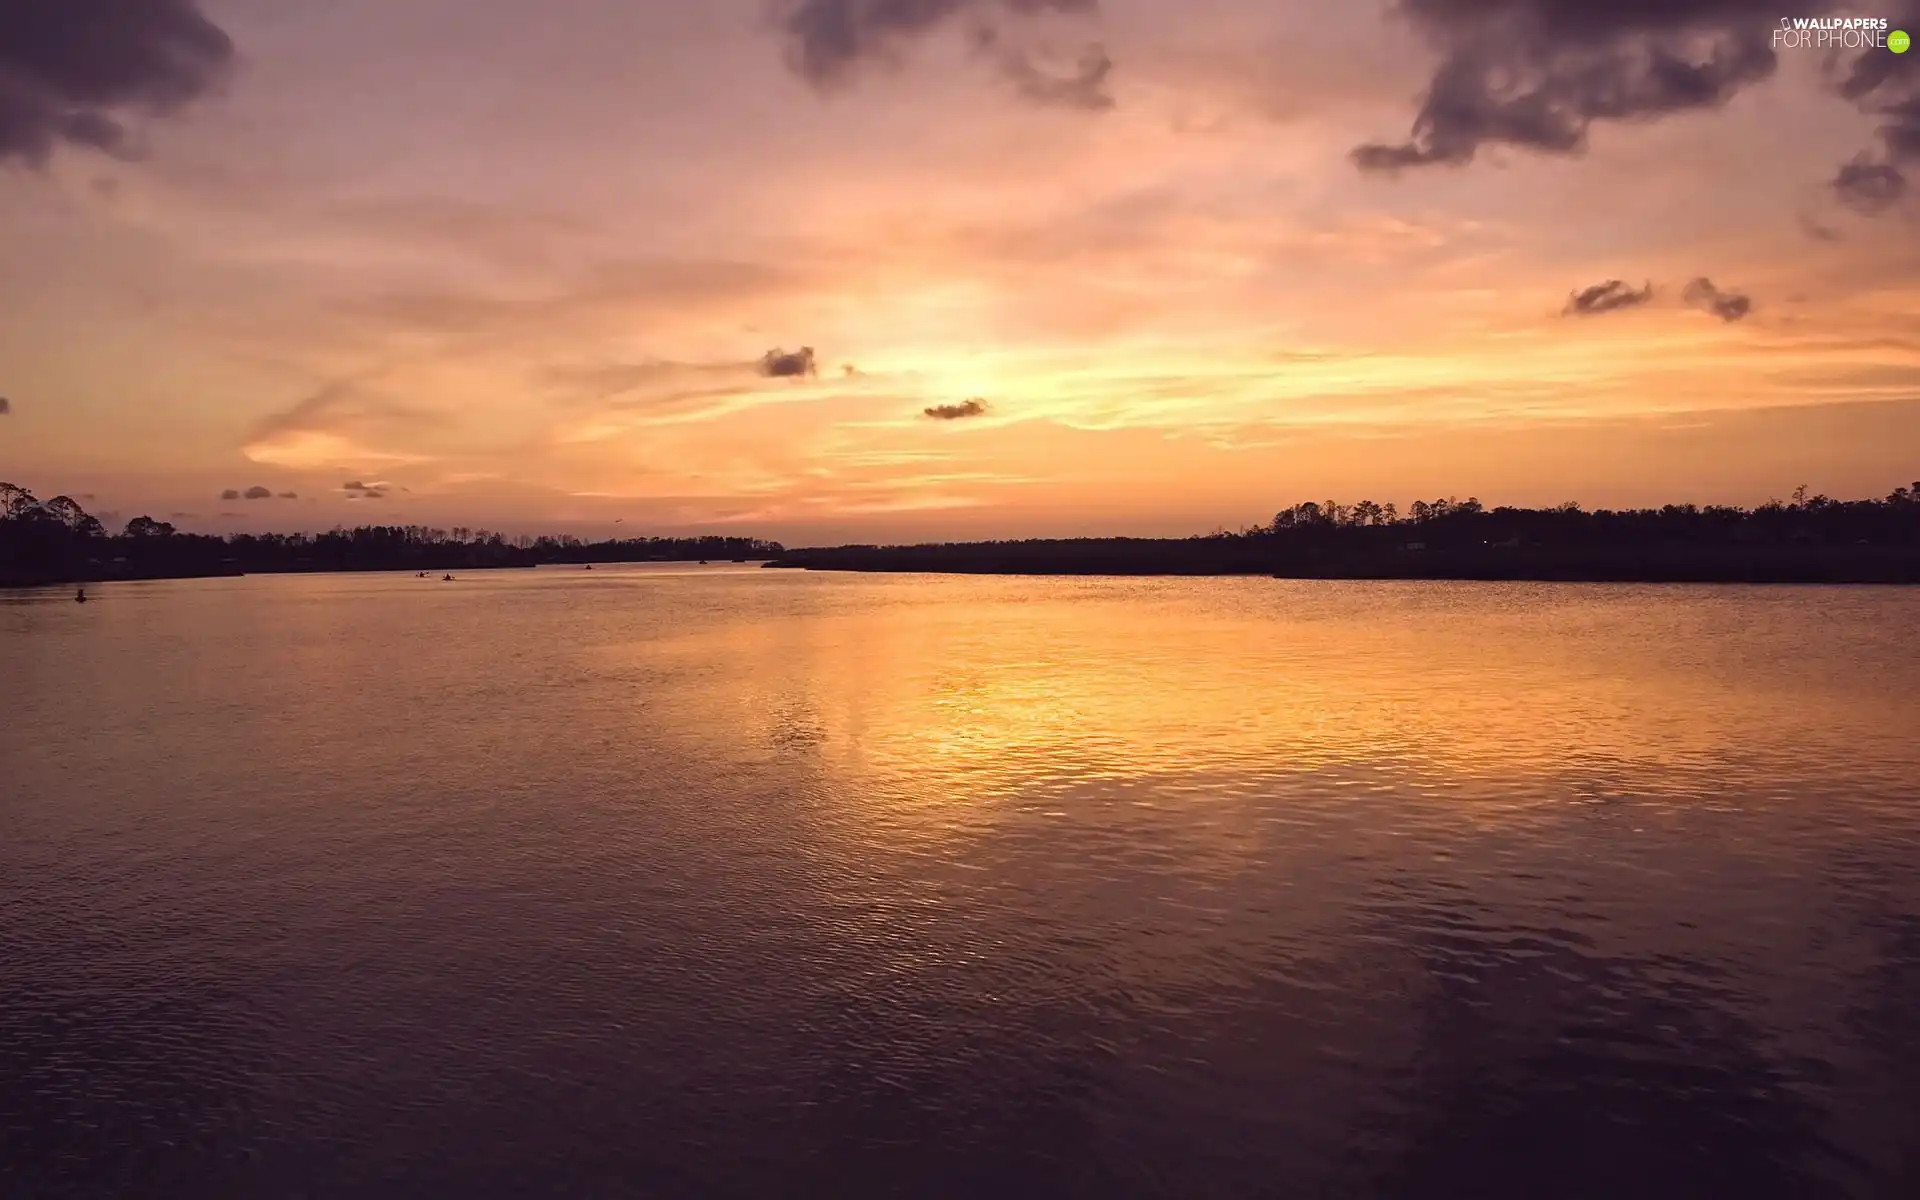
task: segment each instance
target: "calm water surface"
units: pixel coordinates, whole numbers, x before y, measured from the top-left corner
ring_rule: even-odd
[[[1045,1196],[1908,1197],[1920,1190],[1920,590],[838,577],[718,568],[466,573],[454,584],[381,574],[102,585],[85,607],[58,592],[0,594],[0,1196]]]

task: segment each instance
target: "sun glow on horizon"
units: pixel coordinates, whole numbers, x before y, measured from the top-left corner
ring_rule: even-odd
[[[0,171],[7,300],[5,445],[60,490],[104,490],[116,506],[199,511],[237,484],[332,498],[352,479],[391,478],[390,513],[533,521],[597,494],[659,522],[768,520],[771,531],[921,528],[922,532],[1204,526],[1256,517],[1303,487],[1352,493],[1460,491],[1533,502],[1547,486],[1652,502],[1696,490],[1749,503],[1818,473],[1829,492],[1871,494],[1909,477],[1920,439],[1898,415],[1920,404],[1920,243],[1875,235],[1905,217],[1832,197],[1835,146],[1870,146],[1875,127],[1799,58],[1721,107],[1639,122],[1597,121],[1580,153],[1517,152],[1492,137],[1473,163],[1385,175],[1359,170],[1349,151],[1408,123],[1407,100],[1438,52],[1365,5],[1323,17],[1318,51],[1287,41],[1298,12],[1243,0],[1207,0],[1170,44],[1125,21],[1113,31],[1111,93],[1043,104],[991,89],[972,61],[934,55],[824,102],[766,57],[765,30],[702,33],[705,87],[670,69],[683,28],[658,4],[575,11],[549,51],[603,66],[556,79],[549,60],[510,39],[492,46],[493,69],[551,102],[516,111],[507,134],[484,141],[446,114],[481,100],[465,57],[400,22],[346,109],[314,103],[332,84],[314,65],[361,43],[353,12],[231,14],[250,68],[188,120],[158,123],[152,156],[114,161],[65,145],[42,167]],[[766,373],[767,355],[805,348],[809,369]],[[601,60],[614,44],[636,47],[642,69]],[[440,103],[382,106],[403,84]]]

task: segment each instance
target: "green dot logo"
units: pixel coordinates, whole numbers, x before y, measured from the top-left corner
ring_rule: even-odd
[[[1887,40],[1888,48],[1897,54],[1903,54],[1908,50],[1911,44],[1911,39],[1908,33],[1903,30],[1896,30],[1889,34]]]

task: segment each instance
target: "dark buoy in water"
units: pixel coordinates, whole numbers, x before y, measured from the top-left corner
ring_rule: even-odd
[[[77,603],[86,603],[88,598],[83,587],[78,589],[74,598]]]

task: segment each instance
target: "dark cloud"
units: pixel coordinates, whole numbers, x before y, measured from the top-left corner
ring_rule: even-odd
[[[1864,215],[1878,215],[1897,205],[1909,192],[1909,170],[1920,164],[1920,63],[1912,52],[1896,56],[1882,46],[1861,51],[1854,57],[1839,86],[1839,94],[1879,122],[1876,132],[1881,145],[1877,152],[1861,154],[1839,168],[1830,184],[1839,202]],[[1920,0],[1907,0],[1890,14],[1890,28],[1913,32],[1920,27]]]
[[[10,415],[12,411],[12,405],[10,400],[6,397],[0,396],[0,416]]]
[[[367,483],[360,481],[351,481],[343,484],[342,489],[350,500],[378,500],[386,497],[390,485],[383,483]]]
[[[770,350],[763,356],[758,365],[760,373],[769,377],[784,378],[797,378],[817,375],[817,368],[814,350],[810,347],[802,347],[791,353],[778,349]]]
[[[67,143],[118,153],[128,150],[129,136],[122,119],[130,112],[165,115],[196,99],[220,82],[235,54],[230,38],[200,12],[198,0],[0,0],[0,159],[42,164],[58,144]]]
[[[1383,171],[1433,164],[1467,164],[1484,146],[1504,144],[1551,154],[1574,155],[1584,151],[1592,123],[1654,120],[1675,113],[1719,107],[1745,86],[1770,77],[1777,64],[1770,42],[1778,18],[1777,5],[1751,0],[1400,0],[1399,9],[1444,53],[1431,80],[1408,141],[1358,146],[1351,155],[1361,169]],[[1823,0],[1809,0],[1808,12],[1824,7]]]
[[[1652,300],[1653,288],[1650,281],[1637,291],[1619,279],[1611,279],[1570,293],[1563,315],[1590,316],[1643,305]]]
[[[1830,184],[1836,196],[1846,207],[1864,215],[1877,215],[1898,203],[1907,192],[1908,182],[1902,169],[1890,161],[1876,161],[1869,156],[1861,155],[1840,167]]]
[[[819,89],[846,84],[863,64],[872,62],[897,63],[904,44],[954,22],[968,19],[976,47],[986,49],[1023,96],[1036,102],[1096,109],[1112,107],[1104,87],[1113,64],[1097,45],[1089,48],[1075,71],[1062,78],[1038,69],[1025,51],[1009,44],[999,19],[1055,14],[1087,16],[1097,12],[1099,0],[786,0],[780,19],[791,68]]]
[[[1093,45],[1084,52],[1071,73],[1062,75],[1041,71],[1024,52],[1002,59],[1002,68],[1014,82],[1020,94],[1034,103],[1099,111],[1114,108],[1114,101],[1106,86],[1114,65],[1103,46]]]
[[[247,489],[243,494],[243,498],[247,500],[258,500],[271,499],[273,494],[270,488],[256,485]]]
[[[923,415],[934,420],[947,421],[963,419],[979,416],[989,411],[989,406],[983,399],[972,398],[963,402],[937,405],[928,407],[923,410]]]
[[[1685,303],[1710,313],[1727,322],[1739,321],[1748,315],[1753,307],[1749,295],[1721,290],[1704,276],[1693,280],[1686,285],[1682,297]]]
[[[287,491],[278,494],[278,498],[284,500],[296,500],[299,498],[297,493],[292,491]]]
[[[983,26],[975,33],[975,45],[980,52],[992,59],[1022,97],[1035,104],[1098,111],[1112,108],[1115,104],[1107,86],[1114,64],[1104,47],[1096,43],[1088,46],[1072,67],[1064,72],[1043,67],[1027,49],[1006,42],[995,27]]]
[[[224,489],[219,498],[224,501],[235,501],[241,499],[241,493],[236,489]]]

